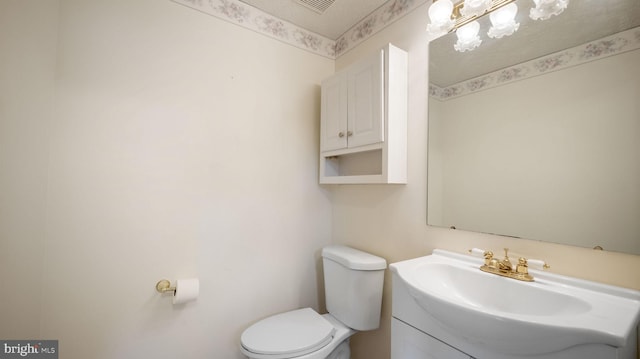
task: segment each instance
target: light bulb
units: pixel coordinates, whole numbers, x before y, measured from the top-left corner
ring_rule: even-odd
[[[453,3],[449,0],[440,0],[434,2],[429,8],[428,13],[432,24],[442,24],[449,20],[450,20],[451,15],[453,8]]]
[[[558,15],[564,11],[568,6],[570,0],[534,0],[535,7],[530,10],[530,17],[534,20],[545,20],[555,15]]]
[[[495,26],[504,26],[509,23],[513,21],[517,12],[517,6],[515,3],[511,3],[491,13],[490,16],[491,23]]]
[[[494,38],[499,38],[513,34],[519,27],[519,23],[515,23],[515,18],[518,8],[515,3],[511,3],[496,10],[490,14],[490,19],[492,26],[488,32],[488,36]]]
[[[492,0],[464,0],[464,4],[460,11],[461,15],[467,17],[480,16],[484,14],[491,6]]]
[[[473,21],[463,26],[457,30],[457,35],[458,39],[465,42],[470,40],[474,38],[478,35],[479,29],[479,24],[477,21]]]
[[[482,42],[478,36],[480,25],[477,21],[473,21],[459,28],[456,33],[458,40],[454,45],[455,50],[460,52],[469,51],[474,49],[478,47]]]
[[[437,0],[429,8],[428,12],[431,23],[427,27],[427,31],[433,35],[431,36],[437,37],[446,33],[453,28],[454,22],[451,18],[453,8],[453,4],[451,0]]]

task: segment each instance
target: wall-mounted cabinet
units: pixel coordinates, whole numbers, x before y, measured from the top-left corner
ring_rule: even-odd
[[[393,183],[404,184],[407,180],[407,52],[389,44],[382,49],[330,77],[322,83],[321,117],[320,184]]]

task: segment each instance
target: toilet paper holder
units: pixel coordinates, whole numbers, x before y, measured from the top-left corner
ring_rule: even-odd
[[[158,281],[156,285],[156,290],[160,293],[164,293],[171,292],[175,295],[176,288],[174,285],[172,288],[170,281],[165,279]]]

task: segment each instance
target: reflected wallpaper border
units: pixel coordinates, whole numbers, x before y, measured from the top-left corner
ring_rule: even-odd
[[[429,96],[444,101],[513,82],[574,66],[635,50],[640,49],[640,26],[628,30],[549,55],[483,75],[443,88],[429,83]]]

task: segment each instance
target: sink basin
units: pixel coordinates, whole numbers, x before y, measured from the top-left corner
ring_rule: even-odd
[[[640,292],[535,270],[530,270],[535,282],[524,282],[479,271],[483,259],[436,249],[432,255],[392,264],[389,269],[395,273],[417,304],[446,330],[468,341],[501,353],[515,355],[540,355],[554,352],[582,344],[604,344],[616,347],[624,347],[630,337],[634,336],[640,317]]]
[[[591,309],[589,302],[561,292],[553,291],[543,287],[531,285],[525,282],[518,282],[493,275],[486,275],[474,266],[470,268],[441,263],[422,263],[414,269],[414,283],[423,291],[440,298],[479,310],[516,315],[545,316],[577,314],[584,313]]]

